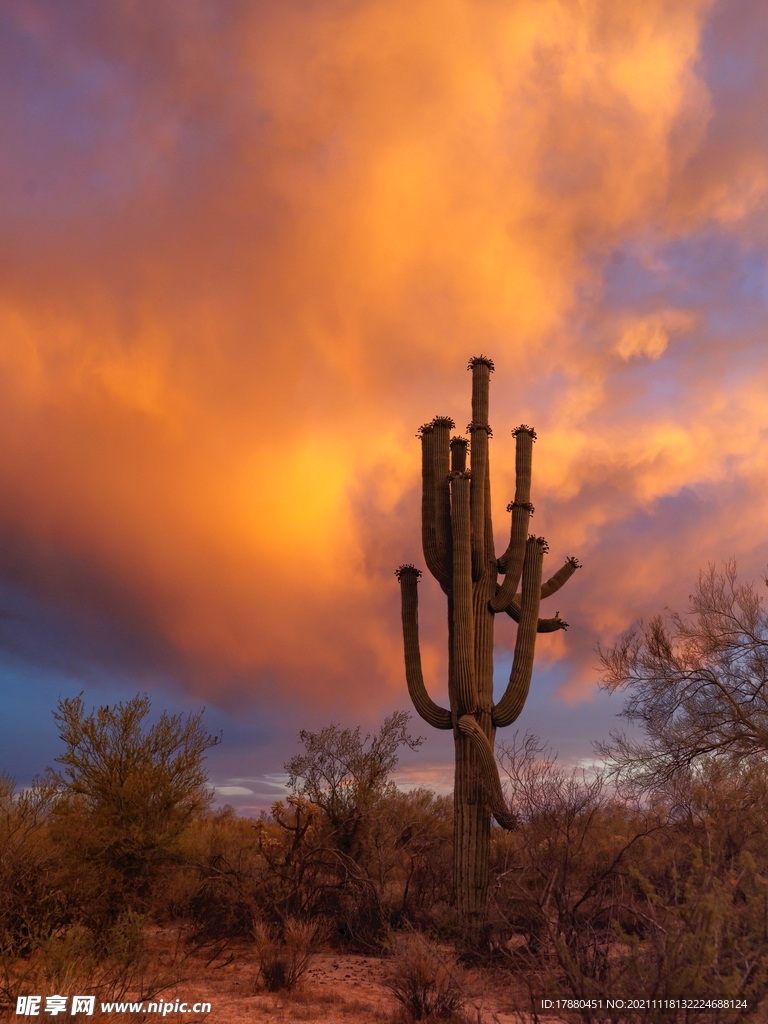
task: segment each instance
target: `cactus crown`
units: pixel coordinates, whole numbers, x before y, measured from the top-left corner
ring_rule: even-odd
[[[472,370],[476,365],[483,365],[487,366],[490,372],[494,372],[494,365],[493,360],[481,354],[481,355],[470,358],[467,368],[468,370]]]
[[[469,440],[461,436],[454,436],[450,441],[450,448],[461,445],[467,447],[469,444]]]
[[[416,436],[418,438],[423,438],[427,434],[432,432],[433,428],[432,423],[425,423],[420,426],[417,431]]]
[[[398,580],[402,580],[404,576],[414,576],[417,580],[422,576],[422,572],[416,566],[411,563],[404,563],[395,570],[395,574]]]
[[[469,434],[477,430],[482,430],[486,432],[489,437],[493,437],[492,428],[487,424],[485,424],[470,422],[466,429]]]
[[[536,431],[530,426],[526,424],[522,424],[511,431],[513,437],[517,437],[518,434],[523,433],[528,433],[535,442],[537,436]]]
[[[437,416],[431,421],[431,425],[433,428],[440,427],[446,427],[450,429],[455,429],[455,422],[451,417],[445,416]]]
[[[511,501],[506,507],[506,512],[512,512],[514,508],[522,508],[527,510],[532,515],[535,510],[533,504],[529,502],[525,502]]]
[[[582,565],[576,557],[570,556],[566,558],[566,564],[572,565],[574,569],[582,568]]]
[[[529,541],[534,541],[541,546],[543,552],[546,553],[550,550],[546,539],[542,536],[538,536],[531,534],[528,538]]]

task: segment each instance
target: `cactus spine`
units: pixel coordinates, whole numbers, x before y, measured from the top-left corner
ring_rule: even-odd
[[[547,546],[543,537],[529,536],[532,448],[536,435],[526,424],[513,431],[516,441],[516,492],[507,510],[511,515],[510,542],[500,559],[495,555],[490,500],[488,399],[490,375],[494,368],[492,360],[479,355],[468,362],[472,375],[472,420],[468,428],[471,440],[449,436],[455,424],[449,417],[437,417],[419,429],[422,451],[422,546],[427,567],[447,596],[449,645],[448,684],[448,710],[435,703],[426,690],[422,674],[418,630],[418,580],[422,572],[411,564],[401,565],[396,574],[400,581],[406,676],[410,696],[418,714],[433,727],[453,731],[455,744],[454,833],[454,887],[458,915],[469,934],[475,933],[484,916],[487,897],[491,815],[506,830],[516,826],[504,799],[494,753],[495,728],[513,723],[521,712],[530,688],[536,633],[568,628],[561,617],[539,618],[540,601],[558,591],[580,565],[574,557],[542,585],[542,565]],[[497,705],[493,703],[493,634],[495,615],[503,611],[519,623],[509,684]],[[471,447],[471,468],[467,469],[467,447]]]

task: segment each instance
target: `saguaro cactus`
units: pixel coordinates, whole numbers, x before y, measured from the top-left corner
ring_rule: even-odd
[[[472,932],[484,916],[487,897],[491,815],[505,829],[514,829],[515,821],[504,800],[494,753],[495,728],[512,724],[521,712],[530,687],[536,632],[551,632],[568,627],[558,614],[551,618],[539,618],[540,600],[557,592],[580,565],[575,558],[568,558],[560,570],[542,585],[542,565],[547,546],[543,537],[529,535],[532,448],[536,433],[525,424],[512,431],[516,439],[516,492],[506,511],[511,513],[510,542],[500,558],[495,555],[490,500],[488,397],[493,361],[480,355],[468,362],[472,375],[472,420],[468,427],[471,440],[449,436],[455,425],[451,418],[439,416],[419,429],[422,451],[422,543],[426,565],[448,597],[448,709],[438,706],[427,693],[422,674],[418,630],[418,580],[422,572],[412,564],[401,565],[396,572],[401,588],[406,675],[410,697],[418,714],[433,727],[453,731],[455,744],[455,777],[454,882],[458,916]],[[503,611],[518,623],[512,670],[506,690],[497,704],[493,704],[493,635],[495,615]],[[468,447],[471,451],[471,470],[466,469]]]

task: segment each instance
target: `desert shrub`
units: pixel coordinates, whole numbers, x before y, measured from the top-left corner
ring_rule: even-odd
[[[401,901],[394,924],[434,925],[436,914],[452,901],[453,833],[453,802],[451,796],[439,796],[423,787],[412,791],[395,794],[383,808],[390,826],[389,854],[393,862],[389,877],[394,883],[399,883]]]
[[[180,861],[180,838],[191,822],[200,819],[209,802],[202,763],[203,754],[212,741],[200,728],[199,715],[184,720],[163,715],[153,728],[142,727],[150,705],[145,697],[86,715],[80,698],[60,703],[57,716],[65,746],[60,772],[50,769],[45,778],[17,796],[9,779],[0,778],[0,994],[12,1003],[20,992],[71,989],[90,992],[109,1001],[125,994],[157,992],[175,979],[176,953],[162,972],[152,967],[146,942],[148,915],[157,909],[154,900],[171,867]]]
[[[174,874],[172,888],[166,896],[169,917],[188,923],[190,940],[199,946],[252,936],[255,921],[259,915],[259,898],[264,886],[267,865],[259,849],[259,823],[239,816],[228,806],[196,821],[183,836],[179,850],[184,862]]]
[[[653,804],[634,804],[607,789],[602,775],[565,771],[530,737],[503,759],[514,785],[513,802],[520,821],[518,832],[495,837],[492,887],[497,925],[505,925],[508,964],[532,992],[582,998],[632,998],[639,990],[654,998],[694,997],[743,998],[753,1007],[768,989],[768,857],[766,853],[766,788],[768,777],[765,766],[743,763],[737,768],[722,759],[703,761],[657,792]],[[644,1022],[686,1020],[684,1010],[642,1011]],[[583,1011],[583,1020],[614,1020],[603,1011]],[[719,1011],[718,1020],[739,1020],[739,1011]],[[623,1011],[615,1020],[634,1021],[631,1012]]]
[[[303,796],[323,812],[338,845],[345,853],[354,855],[361,827],[371,806],[383,794],[396,789],[390,777],[398,762],[398,750],[402,745],[414,750],[423,742],[423,738],[414,738],[408,733],[409,713],[398,711],[386,718],[376,736],[361,738],[360,729],[341,728],[333,723],[316,734],[302,729],[300,737],[306,753],[294,755],[285,765],[291,787],[296,795]]]
[[[378,895],[384,920],[393,928],[400,928],[405,923],[416,925],[429,922],[433,908],[450,901],[452,893],[453,819],[453,805],[450,797],[441,797],[423,787],[405,792],[395,790],[382,794],[369,809],[355,861],[361,871],[373,884]]]
[[[719,571],[712,565],[698,577],[686,616],[670,611],[631,628],[615,645],[602,653],[604,687],[627,693],[622,716],[640,729],[639,737],[616,734],[598,747],[621,794],[641,795],[663,807],[667,820],[663,847],[658,845],[636,866],[637,904],[646,916],[633,941],[624,942],[626,971],[670,991],[759,1000],[768,989],[768,775],[765,756],[768,746],[768,710],[765,681],[768,664],[768,617],[755,584],[739,582],[734,560]]]
[[[46,820],[52,797],[49,787],[37,783],[27,791],[16,794],[13,780],[4,775],[0,777],[0,993],[4,999],[13,1000],[24,976],[30,969],[30,963],[41,948],[66,923],[66,896],[57,885],[55,852],[50,841]]]
[[[375,888],[353,859],[341,852],[328,834],[318,808],[303,797],[290,796],[286,801],[275,801],[271,816],[254,820],[238,818],[230,807],[209,815],[187,831],[182,848],[187,863],[177,876],[171,903],[173,916],[188,923],[190,940],[198,946],[221,944],[235,938],[252,937],[256,920],[264,923],[272,935],[281,935],[284,920],[297,919],[327,924],[326,932],[340,944],[371,948],[371,934],[383,934],[382,917]]]
[[[326,922],[328,937],[332,944],[349,951],[366,952],[375,952],[380,950],[385,939],[386,927],[383,908],[377,887],[372,883],[352,860],[332,854],[329,859],[334,875],[329,877],[327,882],[317,888],[308,909],[313,916]]]
[[[638,930],[635,940],[623,941],[625,968],[629,977],[675,995],[692,994],[745,999],[753,1006],[768,990],[768,858],[766,849],[768,772],[765,765],[747,759],[739,765],[722,758],[701,760],[687,772],[680,772],[660,791],[668,804],[668,824],[663,836],[636,865],[646,926]]]
[[[153,967],[147,946],[146,917],[129,910],[115,916],[106,928],[103,921],[95,928],[84,911],[84,898],[66,864],[67,856],[57,839],[57,829],[52,827],[57,795],[54,787],[41,781],[17,795],[11,780],[6,777],[0,778],[0,998],[12,1006],[20,993],[84,991],[106,1001],[121,999],[127,992],[150,995],[178,979],[173,961],[161,970]],[[102,891],[111,880],[101,879]]]
[[[286,918],[324,921],[329,939],[337,945],[367,951],[379,948],[384,935],[384,921],[378,889],[357,860],[340,849],[320,810],[304,797],[290,796],[285,803],[278,801],[272,807],[273,822],[256,822],[258,846],[266,867],[258,882],[256,900],[261,916],[277,927]]]
[[[510,780],[511,803],[521,825],[516,832],[497,839],[494,846],[492,894],[494,906],[514,931],[524,937],[526,950],[535,956],[557,958],[561,948],[578,964],[580,972],[599,981],[604,974],[615,940],[614,921],[623,920],[634,886],[626,871],[638,847],[661,826],[659,817],[636,806],[623,805],[608,792],[602,774],[567,770],[533,737],[528,736],[520,743],[503,750],[500,761]]]
[[[16,794],[13,780],[3,774],[0,778],[0,954],[5,958],[26,955],[66,921],[66,898],[56,881],[57,862],[56,851],[51,842],[47,822],[53,796],[50,787],[38,782],[22,793]]]
[[[1,963],[0,988],[3,998],[13,1005],[18,995],[33,992],[65,993],[82,992],[95,995],[97,1002],[121,1000],[129,995],[138,1001],[148,998],[178,981],[180,961],[178,955],[160,969],[155,965],[148,945],[146,923],[142,917],[128,913],[115,921],[108,936],[96,935],[84,925],[76,923],[61,929],[36,943],[25,956],[7,957]]]
[[[101,707],[87,714],[81,697],[61,701],[55,716],[66,751],[56,760],[62,767],[48,770],[47,781],[59,793],[52,815],[51,835],[59,850],[64,870],[62,882],[80,906],[72,912],[90,928],[108,933],[117,919],[127,912],[149,912],[170,866],[179,860],[179,839],[192,822],[207,810],[211,800],[203,764],[205,751],[218,741],[203,731],[200,714],[186,717],[163,714],[152,727],[144,723],[151,709],[148,697],[138,695],[127,702]]]
[[[256,957],[259,968],[258,977],[268,991],[292,990],[307,970],[318,935],[317,924],[290,919],[280,928],[257,921],[254,930]]]
[[[294,794],[273,806],[273,818],[283,835],[264,833],[262,848],[273,878],[281,881],[272,901],[276,915],[320,916],[334,922],[332,940],[350,949],[369,950],[380,948],[387,928],[411,919],[423,921],[437,902],[451,900],[452,806],[450,799],[438,797],[426,790],[400,793],[390,776],[397,764],[400,747],[415,748],[422,742],[408,734],[409,714],[398,711],[385,720],[377,735],[362,737],[360,729],[343,729],[333,724],[317,733],[300,732],[304,753],[296,755],[285,765]]]
[[[385,985],[400,1004],[406,1021],[454,1021],[462,1019],[462,1011],[466,1003],[462,985],[463,979],[461,970],[453,957],[438,949],[418,932],[396,934],[391,940],[388,967],[385,979]]]

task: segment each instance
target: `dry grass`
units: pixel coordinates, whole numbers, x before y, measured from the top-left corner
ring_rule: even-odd
[[[279,935],[263,923],[258,923],[254,929],[256,957],[259,969],[257,978],[269,992],[288,991],[294,989],[309,967],[318,932],[317,927],[311,923],[294,920],[289,920],[284,927],[283,933]]]
[[[391,946],[391,956],[385,976],[385,985],[400,1005],[403,1020],[409,1024],[420,1021],[463,1022],[466,1003],[465,978],[454,957],[440,949],[416,932],[394,936]]]

